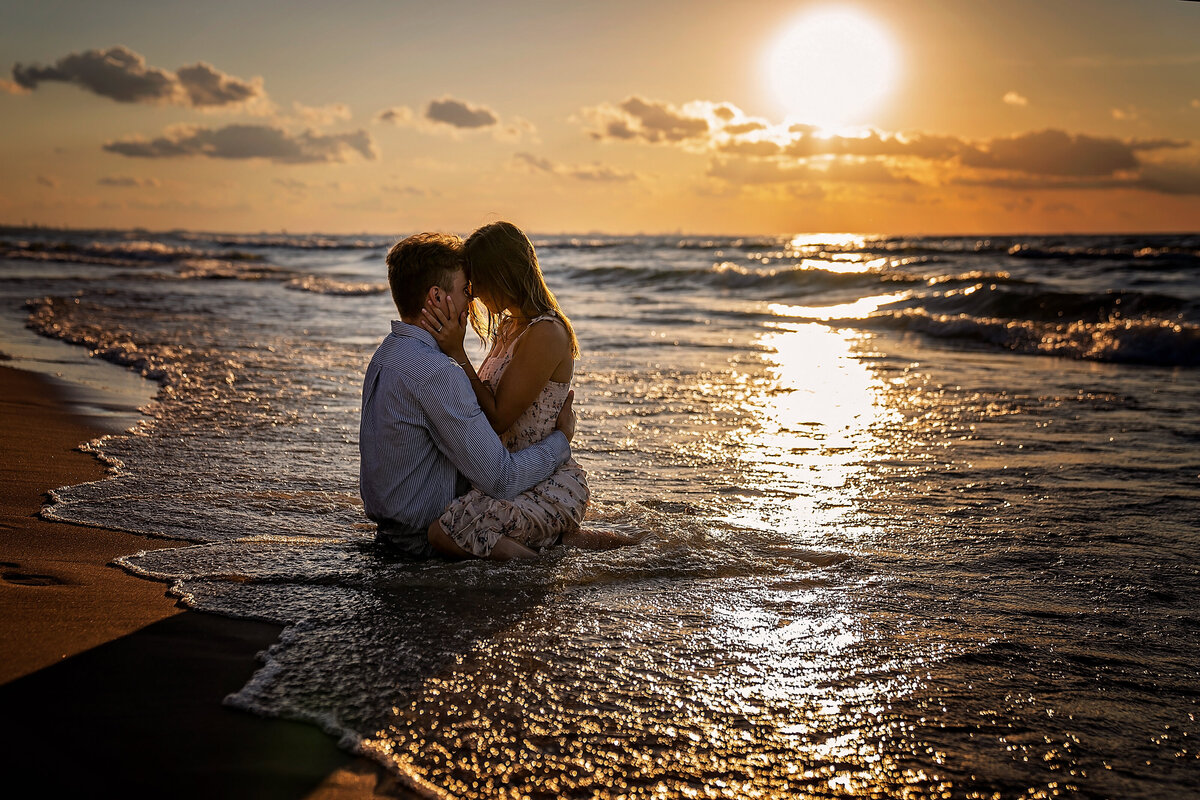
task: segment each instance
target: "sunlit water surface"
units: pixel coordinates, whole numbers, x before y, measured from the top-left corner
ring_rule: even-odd
[[[615,552],[553,551],[532,564],[404,563],[376,546],[356,493],[360,376],[394,312],[382,285],[384,240],[8,232],[0,286],[11,317],[163,382],[138,429],[94,446],[116,468],[111,480],[59,490],[47,516],[195,541],[194,547],[131,554],[120,562],[135,573],[167,581],[189,606],[288,625],[232,706],[316,723],[428,793],[476,797],[1197,797],[1200,493],[1200,241],[1183,237],[974,240],[866,240],[849,236],[748,240],[538,239],[547,278],[579,331],[577,458],[589,472],[594,500],[588,525],[634,534],[640,543]]]

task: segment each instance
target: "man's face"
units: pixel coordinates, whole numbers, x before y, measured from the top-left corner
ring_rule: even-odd
[[[466,309],[472,300],[472,296],[469,283],[463,271],[459,270],[454,273],[451,283],[451,288],[448,294],[452,299],[457,310],[461,312]]]

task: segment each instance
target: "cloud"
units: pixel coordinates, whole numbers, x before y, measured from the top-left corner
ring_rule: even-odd
[[[1041,131],[997,138],[963,151],[962,158],[964,166],[1013,170],[1030,174],[1058,176],[1108,176],[1124,170],[1133,170],[1141,166],[1136,152],[1161,149],[1188,147],[1188,142],[1173,140],[1124,141],[1119,139],[1093,137],[1083,134],[1071,134],[1060,130],[1049,129]]]
[[[429,121],[448,125],[460,129],[475,129],[489,127],[499,123],[499,117],[495,112],[485,106],[474,106],[467,102],[448,97],[444,97],[430,102],[424,116]]]
[[[504,119],[493,109],[447,96],[429,101],[424,113],[419,118],[408,106],[397,106],[384,109],[376,114],[374,121],[404,127],[411,127],[426,133],[448,135],[455,139],[480,132],[487,132],[497,140],[514,142],[528,136],[536,140],[536,125],[518,116]]]
[[[352,115],[350,108],[346,105],[341,103],[336,103],[318,107],[308,106],[298,102],[293,102],[293,109],[295,116],[305,124],[317,126],[328,125],[338,121],[347,121],[351,119]]]
[[[1126,109],[1114,108],[1111,109],[1111,115],[1114,120],[1121,121],[1132,121],[1138,118],[1138,113],[1134,108],[1130,107]]]
[[[0,79],[0,92],[8,94],[16,95],[29,94],[30,90],[12,81]]]
[[[12,74],[15,84],[22,89],[32,91],[45,82],[64,82],[74,84],[100,96],[127,103],[171,104],[201,108],[237,107],[254,100],[265,99],[261,79],[247,81],[230,76],[203,62],[181,68],[174,73],[147,65],[143,56],[119,44],[104,50],[89,50],[64,56],[50,66],[13,64]]]
[[[155,188],[161,186],[161,181],[155,178],[140,178],[128,176],[105,176],[98,179],[97,184],[103,186],[125,188]]]
[[[179,68],[176,73],[179,82],[192,106],[199,108],[236,105],[265,96],[260,80],[248,82],[226,75],[206,63],[200,62],[194,65]]]
[[[382,110],[375,117],[376,121],[386,123],[397,125],[406,125],[411,123],[414,118],[414,114],[410,108],[403,106],[399,106]]]
[[[36,179],[38,184],[51,188],[58,188],[61,184],[61,180],[55,176],[47,175],[38,175]]]
[[[940,182],[1027,189],[1084,188],[1135,188],[1167,194],[1192,194],[1195,176],[1187,165],[1157,166],[1156,152],[1194,147],[1194,142],[1172,139],[1143,140],[1093,136],[1052,129],[979,140],[918,132],[886,132],[868,129],[859,133],[833,134],[804,123],[775,124],[748,116],[731,104],[696,100],[681,106],[634,96],[617,105],[607,104],[584,109],[576,122],[584,125],[586,134],[594,140],[668,146],[710,156],[708,176],[736,183],[794,182],[799,181],[911,182],[913,172]],[[1011,104],[1028,103],[1025,97],[1010,91],[1003,100]]]
[[[916,183],[911,177],[893,172],[878,160],[862,160],[858,161],[830,160],[814,163],[787,163],[774,160],[770,161],[719,158],[711,160],[706,175],[736,184],[756,184],[803,181],[818,181],[858,183],[909,184]]]
[[[1200,195],[1200,164],[1150,164],[1143,167],[1135,182],[1137,187],[1165,194],[1176,195]]]
[[[1026,191],[1031,190],[1103,190],[1120,189],[1141,190],[1177,196],[1200,196],[1200,164],[1174,163],[1155,163],[1141,166],[1138,171],[1125,173],[1114,176],[1078,179],[1050,176],[967,176],[956,178],[953,182],[957,184]]]
[[[1021,107],[1026,107],[1029,103],[1028,99],[1015,91],[1009,91],[1002,98],[1003,102],[1010,105]]]
[[[386,195],[399,195],[409,197],[423,198],[437,196],[441,193],[432,189],[412,185],[394,184],[388,184],[381,187],[381,191]]]
[[[274,126],[237,124],[215,129],[192,125],[177,126],[167,129],[163,135],[150,140],[138,136],[109,142],[102,146],[105,151],[130,157],[163,158],[198,156],[225,159],[264,159],[277,163],[291,164],[306,163],[343,163],[355,154],[370,161],[377,157],[370,135],[365,130],[325,135],[308,130],[296,135]]]
[[[638,139],[649,142],[678,142],[705,136],[710,130],[709,121],[695,110],[678,108],[668,103],[647,100],[638,96],[631,96],[616,106],[608,104],[585,110],[585,114],[596,127],[589,134],[595,139]],[[725,104],[711,109],[717,118],[728,121],[736,117],[737,113],[732,106]]]
[[[514,154],[512,161],[514,167],[536,173],[542,173],[566,177],[578,180],[607,183],[636,181],[640,177],[635,173],[596,163],[588,165],[571,165],[561,164],[526,152]]]

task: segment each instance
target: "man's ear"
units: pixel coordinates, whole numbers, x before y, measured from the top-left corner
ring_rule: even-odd
[[[441,302],[443,293],[439,286],[435,284],[428,289],[427,296],[428,301],[437,304]]]

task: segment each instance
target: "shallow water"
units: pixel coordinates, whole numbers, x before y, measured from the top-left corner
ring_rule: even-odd
[[[547,278],[579,331],[577,457],[592,479],[591,525],[636,533],[640,544],[612,553],[555,552],[531,565],[407,564],[378,550],[356,495],[360,377],[392,314],[381,259],[391,239],[8,231],[1,235],[0,293],[23,300],[35,331],[80,345],[164,383],[135,434],[98,446],[119,467],[111,480],[60,490],[46,515],[196,541],[196,546],[126,556],[128,570],[170,582],[186,604],[289,624],[258,674],[228,702],[256,712],[313,721],[432,793],[501,797],[1196,796],[1200,561],[1200,238],[1181,236],[874,240],[840,236],[769,239],[555,238],[537,241]]]

